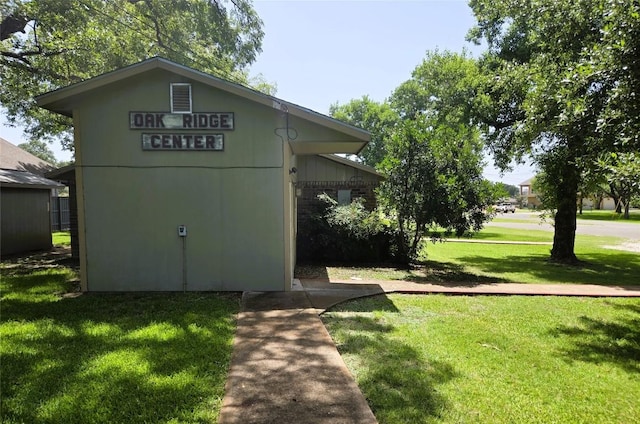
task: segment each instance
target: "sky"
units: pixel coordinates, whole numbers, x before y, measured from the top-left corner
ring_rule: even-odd
[[[254,8],[263,21],[264,36],[262,50],[249,72],[253,76],[260,74],[268,82],[277,86],[276,96],[286,101],[326,114],[333,103],[343,104],[366,95],[376,101],[384,101],[397,86],[411,77],[411,72],[424,58],[428,50],[448,50],[459,52],[465,47],[474,55],[479,55],[483,48],[466,41],[465,36],[475,21],[466,0],[362,0],[342,1],[320,0],[254,0]],[[530,166],[518,167],[512,172],[501,176],[497,169],[487,165],[484,174],[487,179],[516,185],[534,175]],[[3,115],[0,119],[0,136],[16,144],[24,140],[21,129],[6,127]],[[59,160],[69,160],[71,155],[52,144],[52,149]]]

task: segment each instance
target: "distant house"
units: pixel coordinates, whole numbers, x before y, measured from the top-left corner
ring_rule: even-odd
[[[540,206],[541,202],[537,194],[533,189],[533,182],[536,177],[533,177],[519,184],[521,197],[523,200],[523,206],[527,207],[536,208]],[[596,199],[588,197],[580,198],[579,201],[582,201],[582,208],[586,209],[615,210],[615,202],[611,197],[605,196],[601,196]]]
[[[612,211],[616,209],[616,204],[613,198],[606,196],[602,196],[595,198],[584,198],[582,205],[583,209],[608,210]]]
[[[525,207],[536,208],[540,206],[541,202],[538,196],[535,192],[533,188],[533,182],[535,177],[532,177],[519,184],[520,191],[520,195],[522,199],[522,205]]]
[[[1,224],[0,241],[0,252],[2,256],[36,250],[43,250],[52,248],[50,210],[52,189],[63,188],[61,184],[43,177],[44,172],[52,170],[54,166],[21,149],[0,137],[0,218]]]

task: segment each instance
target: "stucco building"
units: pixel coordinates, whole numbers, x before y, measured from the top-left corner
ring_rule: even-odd
[[[300,158],[309,155],[340,153],[358,154],[370,139],[369,133],[307,109],[160,58],[155,58],[40,96],[37,100],[42,107],[73,118],[75,151],[75,186],[78,214],[78,235],[82,290],[88,291],[150,291],[248,290],[277,291],[290,290],[295,262],[297,164]]]

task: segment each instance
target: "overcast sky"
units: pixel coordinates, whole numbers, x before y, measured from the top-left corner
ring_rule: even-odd
[[[465,41],[466,34],[475,22],[466,0],[373,1],[369,0],[352,1],[254,0],[254,7],[263,21],[265,34],[262,52],[251,69],[251,75],[261,74],[269,82],[277,86],[276,97],[327,114],[331,103],[346,103],[352,99],[368,95],[376,101],[384,101],[396,87],[411,76],[411,72],[423,59],[427,50],[449,50],[459,52],[466,48],[475,55],[479,55],[483,49]],[[485,169],[485,177],[493,181],[501,180],[506,183],[516,185],[532,176],[533,172],[530,167],[520,167],[501,178],[498,171],[490,166]],[[22,131],[1,125],[0,136],[16,144],[23,142]],[[57,145],[52,147],[58,159],[69,159],[68,152],[62,152]]]

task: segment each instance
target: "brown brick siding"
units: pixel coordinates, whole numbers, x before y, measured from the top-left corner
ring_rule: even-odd
[[[378,182],[354,181],[307,181],[296,183],[296,189],[302,192],[297,198],[298,221],[299,225],[305,221],[308,216],[312,214],[315,209],[314,206],[320,203],[317,197],[320,194],[325,193],[337,201],[338,195],[338,190],[351,190],[351,196],[352,200],[358,198],[365,198],[365,207],[372,211],[376,206],[375,190],[379,184]]]

